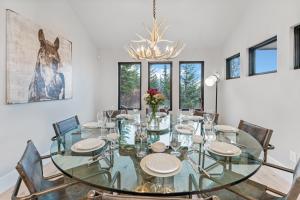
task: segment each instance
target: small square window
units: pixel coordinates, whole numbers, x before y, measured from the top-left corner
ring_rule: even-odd
[[[295,26],[294,33],[294,46],[295,44],[294,48],[295,68],[296,69],[300,69],[300,25],[296,27]]]
[[[226,59],[226,79],[232,79],[239,78],[240,76],[240,54],[237,54],[231,57]]]
[[[255,75],[271,73],[277,72],[277,36],[276,36],[272,38],[255,46],[250,48],[249,51],[249,74],[250,76]]]

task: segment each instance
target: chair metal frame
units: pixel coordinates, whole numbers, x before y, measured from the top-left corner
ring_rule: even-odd
[[[255,181],[251,180],[252,182],[261,187],[264,187],[266,192],[268,191],[280,196],[281,197],[286,197],[287,195],[287,194],[270,187],[267,186]],[[279,166],[272,164],[266,163],[268,164],[264,164],[267,166],[275,169],[284,171],[289,173],[293,173],[296,171],[294,170],[280,166]],[[241,193],[230,188],[227,188],[225,189],[237,195],[242,197],[247,200],[258,200],[252,197]]]
[[[18,197],[19,190],[22,182],[22,178],[19,176],[13,191],[11,199],[14,200],[25,200],[36,199],[41,196],[49,193],[54,192],[61,190],[66,189],[66,188],[79,183],[79,181],[76,181],[59,185],[42,191],[29,194],[29,195]],[[45,177],[44,178],[44,179],[49,180],[60,177],[61,177],[64,175],[61,173],[53,175]],[[43,160],[51,158],[50,154],[45,156],[41,156],[41,160]]]
[[[264,153],[263,162],[263,163],[267,163],[267,156],[268,150],[274,150],[275,148],[275,146],[271,144],[270,143],[271,137],[273,133],[273,130],[271,129],[264,128],[262,127],[251,123],[243,120],[240,120],[238,127],[240,130],[241,128],[245,123],[252,126],[257,128],[261,128],[266,129],[266,135],[265,137],[262,145]]]

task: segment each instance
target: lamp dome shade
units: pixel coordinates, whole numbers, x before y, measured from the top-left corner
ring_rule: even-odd
[[[213,76],[208,76],[210,77],[206,78],[205,83],[207,86],[211,87],[215,85],[215,84],[218,80],[218,79],[215,75],[211,75]]]

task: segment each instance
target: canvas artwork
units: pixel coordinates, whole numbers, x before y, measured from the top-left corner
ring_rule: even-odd
[[[7,84],[7,103],[10,104],[36,102],[68,99],[72,98],[72,43],[68,40],[56,33],[54,33],[35,24],[33,22],[10,10],[7,10]]]

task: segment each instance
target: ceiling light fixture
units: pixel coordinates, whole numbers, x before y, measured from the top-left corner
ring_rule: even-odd
[[[156,0],[153,0],[153,20],[152,29],[146,28],[146,30],[149,34],[150,38],[149,39],[145,38],[138,34],[136,34],[139,40],[132,40],[126,49],[131,57],[137,60],[167,60],[172,59],[176,57],[181,53],[185,46],[185,44],[164,39],[163,38],[166,31],[168,27],[163,27],[163,24],[158,22],[156,16]]]

